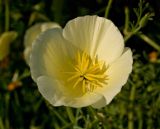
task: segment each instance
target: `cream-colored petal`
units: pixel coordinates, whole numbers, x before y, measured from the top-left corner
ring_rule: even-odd
[[[41,32],[43,32],[47,30],[47,29],[56,28],[61,28],[61,27],[58,23],[54,22],[45,22],[47,23],[42,23],[41,26]]]
[[[109,77],[108,83],[104,88],[100,89],[98,89],[97,93],[102,93],[104,96],[106,100],[106,104],[109,104],[114,97],[119,93],[123,85],[126,83],[130,73],[131,73],[132,69],[132,65],[133,61],[132,54],[131,50],[128,48],[126,48],[123,53],[121,57],[111,64],[110,65],[108,70],[107,71],[107,75],[109,76],[108,79]]]
[[[63,106],[80,107],[84,107],[90,105],[95,102],[102,98],[102,95],[95,94],[91,93],[88,93],[87,95],[77,98],[73,98],[70,96],[66,96],[65,92],[62,87],[64,87],[61,84],[58,80],[54,80],[49,77],[45,76],[41,76],[37,78],[37,82],[38,88],[40,92],[46,100],[52,104],[54,106]]]
[[[95,103],[93,104],[92,105],[93,108],[98,108],[98,109],[103,107],[106,106],[106,101],[105,97],[103,97]]]
[[[33,42],[37,37],[40,33],[46,31],[47,29],[56,28],[61,28],[60,25],[54,22],[45,22],[43,23],[38,23],[30,27],[26,32],[24,39],[24,43],[25,47],[31,46]]]
[[[98,94],[96,94],[92,92],[88,93],[83,96],[75,98],[73,98],[66,96],[65,100],[64,101],[64,106],[68,106],[77,108],[84,107],[91,105],[94,103],[95,103],[100,100],[103,96],[102,95],[97,93]]]
[[[26,47],[24,51],[24,57],[27,64],[29,65],[30,58],[30,54],[32,49],[32,47]]]
[[[39,24],[36,24],[27,30],[24,37],[24,47],[25,45],[24,54],[24,58],[27,64],[29,65],[30,59],[30,53],[32,48],[32,44],[33,42],[41,32],[41,23],[37,23]]]
[[[101,43],[98,48],[97,50],[97,54],[100,59],[104,60],[108,63],[111,63],[119,57],[123,53],[124,47],[124,41],[123,37],[117,27],[110,21],[108,22],[111,22],[108,27],[106,26],[103,28],[107,30],[104,35],[102,39],[101,37]]]
[[[27,30],[25,34],[24,41],[25,48],[26,47],[30,46],[29,47],[31,46],[33,42],[36,38],[41,32],[41,27],[42,23],[38,23],[34,25],[28,29]]]
[[[32,46],[32,44],[34,41],[39,35],[41,33],[47,30],[47,29],[56,28],[61,28],[60,25],[54,22],[46,22],[42,23],[38,23],[29,28],[26,32],[24,39],[25,50],[24,51],[24,56],[27,63],[28,65],[29,63],[30,57],[30,53]]]
[[[101,17],[95,16],[83,16],[85,17],[81,17],[75,18],[75,19],[68,22],[64,28],[63,32],[63,36],[72,43],[76,46],[80,48],[81,50],[85,50],[87,52],[92,56],[94,56],[97,54],[101,59],[105,59],[109,63],[113,61],[118,57],[120,56],[123,51],[124,45],[123,38],[116,26],[109,20]]]
[[[40,76],[39,78],[38,76],[37,82],[38,88],[40,92],[46,100],[50,102],[51,104],[55,106],[59,106],[63,105],[63,102],[61,102],[62,97],[63,98],[62,94],[61,87],[58,86],[60,86],[58,81],[57,80],[53,80],[50,78],[46,76]]]
[[[70,43],[69,43],[65,40],[63,38],[61,34],[62,34],[62,30],[58,28],[54,29],[50,29],[41,34],[35,41],[33,44],[30,61],[31,73],[33,80],[36,81],[37,77],[44,75],[48,75],[56,78],[58,76],[62,76],[63,72],[65,71],[65,72],[70,70],[69,68],[70,58],[71,60],[73,55],[74,57],[74,52],[75,50]]]

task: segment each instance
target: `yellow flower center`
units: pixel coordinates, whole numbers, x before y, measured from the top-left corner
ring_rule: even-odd
[[[83,93],[90,92],[94,92],[92,91],[98,87],[102,87],[105,84],[107,84],[106,79],[107,81],[108,77],[106,74],[107,67],[103,61],[98,61],[98,57],[97,57],[93,59],[86,53],[84,52],[78,52],[75,59],[75,63],[73,67],[74,69],[74,71],[72,72],[68,72],[70,76],[69,77],[67,81],[71,82],[72,80],[73,84],[73,88],[75,88],[79,86],[82,88]]]

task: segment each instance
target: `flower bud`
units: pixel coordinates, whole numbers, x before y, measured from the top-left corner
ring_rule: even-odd
[[[17,32],[13,31],[9,31],[11,32],[4,32],[0,37],[0,61],[4,59],[9,53],[10,43],[14,41],[12,40],[15,40],[17,36]]]

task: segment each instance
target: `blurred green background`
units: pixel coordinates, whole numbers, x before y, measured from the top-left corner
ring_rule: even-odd
[[[17,32],[17,37],[10,45],[10,50],[8,55],[4,59],[0,61],[0,129],[160,129],[160,60],[159,56],[160,50],[160,0],[79,0],[0,0],[0,37],[4,32],[13,31]],[[39,22],[53,21],[59,23],[63,28],[69,20],[82,15],[97,15],[111,19],[120,30],[124,36],[126,46],[130,46],[134,54],[134,64],[133,71],[126,85],[122,89],[122,90],[109,105],[101,109],[93,109],[92,107],[88,107],[76,109],[67,107],[53,107],[47,102],[44,99],[40,94],[35,83],[31,80],[29,68],[25,62],[23,53],[24,49],[24,34],[29,27]]]

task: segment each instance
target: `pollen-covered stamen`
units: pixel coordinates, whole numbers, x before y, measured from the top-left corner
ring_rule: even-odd
[[[81,86],[83,92],[91,92],[98,87],[102,87],[105,84],[107,84],[106,80],[108,79],[108,75],[107,77],[106,72],[107,68],[104,62],[100,61],[98,61],[98,57],[97,57],[93,59],[86,53],[84,52],[78,52],[76,57],[75,60],[76,62],[74,66],[74,71],[72,72],[68,72],[69,74],[68,82],[69,81],[75,82],[73,84],[73,88],[78,87],[76,86]]]

